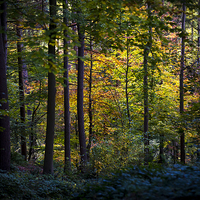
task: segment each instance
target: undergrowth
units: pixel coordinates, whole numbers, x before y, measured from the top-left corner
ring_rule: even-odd
[[[147,199],[158,200],[194,200],[200,199],[200,168],[197,164],[196,166],[176,165],[169,167],[159,165],[139,166],[134,166],[119,170],[113,170],[113,172],[103,176],[97,176],[87,174],[83,174],[73,171],[66,176],[59,167],[55,171],[55,175],[51,176],[43,175],[40,170],[35,170],[34,166],[30,171],[29,163],[20,163],[24,166],[19,166],[20,161],[19,160],[12,163],[12,170],[8,173],[0,173],[0,199],[44,199],[55,199],[78,200],[100,200],[104,199],[123,200],[143,200]]]

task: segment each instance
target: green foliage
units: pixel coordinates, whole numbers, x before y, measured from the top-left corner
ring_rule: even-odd
[[[0,173],[0,199],[45,199],[49,198],[56,199],[70,199],[74,191],[75,185],[75,183],[59,179],[55,179],[51,176],[33,175],[32,175],[28,173],[23,173],[17,172],[19,173],[12,173],[8,174],[4,173]]]
[[[54,199],[69,199],[78,200],[94,199],[98,200],[107,199],[124,199],[128,200],[137,199],[148,199],[157,200],[161,199],[165,200],[186,198],[191,199],[198,199],[200,195],[199,189],[200,185],[200,170],[199,166],[192,166],[174,165],[170,167],[165,167],[161,165],[148,165],[150,166],[142,167],[134,166],[126,168],[122,170],[118,170],[108,176],[100,177],[98,179],[90,178],[85,179],[82,175],[74,177],[75,173],[68,177],[64,176],[56,178],[52,176],[48,176],[39,174],[33,175],[29,173],[23,172],[0,173],[0,199],[45,199],[49,198]]]
[[[11,163],[15,165],[19,165],[23,166],[27,165],[27,162],[25,161],[23,156],[17,152],[11,151]]]
[[[152,169],[141,169],[136,167],[119,174],[114,173],[112,178],[97,181],[83,180],[110,174],[122,168],[132,165],[142,165],[144,161],[143,110],[143,80],[144,76],[143,67],[143,60],[144,52],[151,35],[152,43],[148,58],[149,122],[149,131],[150,143],[149,147],[151,162],[158,162],[161,137],[163,141],[163,158],[167,164],[174,162],[178,163],[179,147],[172,144],[179,142],[179,127],[183,127],[186,134],[186,146],[187,162],[195,163],[199,158],[200,131],[199,122],[199,67],[196,63],[197,47],[194,40],[198,38],[197,29],[197,7],[193,10],[187,10],[187,15],[191,12],[190,16],[194,22],[193,42],[189,38],[190,21],[188,21],[188,27],[183,34],[177,25],[180,21],[181,11],[172,4],[162,7],[160,0],[152,1],[152,10],[146,9],[146,1],[134,1],[98,0],[86,1],[68,1],[69,5],[66,15],[69,23],[69,27],[63,23],[62,1],[58,1],[56,21],[57,26],[56,47],[56,57],[52,60],[57,64],[53,66],[57,84],[56,117],[54,155],[55,179],[49,177],[33,176],[29,174],[23,175],[15,165],[28,166],[23,158],[17,152],[11,152],[12,166],[17,174],[5,174],[1,176],[9,190],[3,189],[2,198],[15,198],[11,190],[19,193],[16,199],[28,198],[45,199],[49,197],[57,199],[77,198],[82,199],[143,199],[147,198],[158,199],[172,199],[182,196],[200,195],[196,192],[196,184],[192,177],[198,180],[199,176],[189,174],[189,167],[182,171],[173,168],[158,170],[154,173]],[[47,1],[38,2],[38,8],[33,0],[28,6],[26,2],[16,2],[12,0],[8,2],[8,65],[7,70],[10,112],[0,112],[4,115],[9,114],[11,121],[11,145],[14,151],[19,150],[20,144],[21,128],[25,129],[27,140],[32,133],[35,141],[34,147],[37,163],[43,164],[45,128],[46,124],[47,76],[49,65],[48,60],[53,57],[48,54],[48,46],[49,36],[48,25],[49,21]],[[89,141],[89,131],[88,100],[90,71],[89,67],[93,61],[92,88],[92,113],[93,117],[92,132],[92,142],[90,150],[90,160],[84,174],[79,174],[80,168],[77,114],[76,105],[77,75],[76,62],[77,58],[76,51],[79,44],[75,26],[77,22],[83,24],[85,31],[85,56],[84,103],[86,140]],[[77,179],[77,185],[60,180],[64,176],[63,169],[64,148],[63,99],[63,48],[64,29],[67,33],[69,66],[71,128],[71,143],[72,171],[68,174],[71,180]],[[19,55],[16,50],[17,41],[21,42],[15,33],[16,19],[21,19],[22,37],[24,48],[21,54],[28,73],[25,98],[26,110],[30,111],[33,115],[26,115],[26,122],[22,123],[20,119],[20,110],[18,82],[18,70],[17,59]],[[178,75],[181,45],[178,37],[185,36],[187,49],[185,84],[185,104],[186,114],[180,118],[178,108],[178,92],[179,79]],[[130,118],[128,118],[125,92],[126,82],[128,95]],[[93,52],[88,49],[90,41],[93,46]],[[82,188],[81,178],[87,186]],[[177,158],[175,158],[174,148],[177,148]],[[82,9],[81,17],[76,11]],[[32,174],[39,174],[39,170],[35,170]],[[184,187],[189,191],[182,194]],[[126,70],[128,70],[127,81],[125,76]],[[147,30],[152,27],[152,34]],[[152,16],[147,18],[150,11]],[[72,192],[68,193],[71,186]],[[196,172],[193,167],[191,171]]]
[[[79,200],[88,199],[131,199],[150,199],[154,200],[161,199],[165,200],[170,199],[180,199],[184,197],[194,199],[200,198],[199,188],[200,184],[200,172],[198,167],[183,166],[179,165],[175,165],[171,168],[163,168],[163,166],[153,167],[144,167],[146,168],[133,167],[118,173],[112,174],[112,178],[102,179],[88,183],[85,187],[85,189],[81,191],[79,195],[73,199],[81,199]]]

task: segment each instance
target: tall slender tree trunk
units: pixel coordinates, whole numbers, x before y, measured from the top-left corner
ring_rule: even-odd
[[[5,1],[4,0],[4,4],[3,1],[0,1],[1,3],[1,12],[2,10],[1,18],[1,22],[2,32],[3,30],[2,35],[3,45],[4,51],[4,56],[6,66],[7,64],[7,5]]]
[[[161,138],[159,138],[160,142],[159,147],[159,161],[157,162],[162,163],[163,163],[164,159],[164,148],[163,150],[164,146],[164,134],[162,133],[161,132],[159,137]],[[164,6],[164,2],[165,4],[164,0],[162,0],[162,6]],[[163,42],[161,45],[163,46]]]
[[[197,46],[198,44],[197,60],[197,66],[199,66],[200,62],[200,17],[198,17],[198,39],[197,44],[198,42]],[[197,161],[199,161],[200,159],[200,153],[197,148]],[[198,5],[198,16],[200,16],[200,0],[199,0]]]
[[[176,141],[172,140],[172,144],[173,148],[172,150],[173,154],[172,152],[173,156],[173,163],[175,164],[178,160],[178,155],[179,157],[178,152],[178,143]]]
[[[144,151],[145,155],[144,162],[145,165],[148,164],[149,160],[150,160],[149,149],[149,137],[148,133],[149,119],[149,102],[148,85],[148,58],[149,54],[152,44],[152,28],[150,24],[148,29],[149,34],[149,38],[145,48],[144,49],[144,64],[143,62],[144,68],[144,79],[143,84],[144,90],[143,88],[144,94]],[[149,4],[148,4],[147,8],[148,12],[148,19],[152,18],[151,17],[151,8]]]
[[[163,150],[164,146],[164,134],[160,134],[160,138],[158,139],[160,139],[159,150],[159,163],[163,163],[164,159],[163,156],[164,158],[164,148]]]
[[[194,21],[192,19],[191,28],[191,40],[193,44],[194,32]]]
[[[54,62],[50,57],[49,60],[50,70],[48,73],[48,94],[47,113],[47,121],[46,138],[45,153],[44,164],[43,173],[46,174],[53,174],[53,150],[54,138],[55,118],[55,98],[56,94],[55,81],[55,77],[53,69],[52,62]],[[54,56],[55,58],[55,43],[56,35],[55,31],[56,27],[54,20],[54,18],[56,15],[56,0],[51,0],[49,1],[50,13],[50,24],[49,28],[50,34],[50,38],[48,46],[48,52],[49,56]]]
[[[80,45],[78,48],[78,79],[77,98],[77,106],[78,122],[79,140],[80,147],[81,165],[82,170],[87,161],[86,146],[85,136],[84,125],[84,118],[83,103],[83,99],[84,75],[84,60],[83,62],[84,54],[84,32],[79,23],[78,26],[78,33]]]
[[[198,42],[197,40],[198,46],[197,60],[197,64],[199,64],[200,62],[200,18],[199,16],[198,18]],[[199,8],[198,10],[198,14],[200,17],[200,0],[199,0],[198,4]]]
[[[128,33],[127,36],[127,61],[126,65],[127,63],[126,70],[126,78],[125,80],[126,84],[125,88],[126,98],[126,102],[127,112],[129,123],[129,129],[130,127],[131,120],[130,116],[129,103],[128,88],[128,80],[129,66],[129,44]]]
[[[145,145],[144,150],[145,156],[144,163],[147,164],[148,164],[149,156],[149,146],[148,148],[149,143],[148,128],[149,116],[148,99],[148,68],[147,60],[148,54],[147,50],[145,47],[144,54],[144,147]]]
[[[18,60],[18,64],[19,82],[19,92],[20,110],[20,114],[21,124],[22,124],[20,128],[21,136],[21,153],[24,157],[25,161],[27,157],[26,137],[25,130],[25,104],[24,89],[23,72],[23,59],[22,57],[23,45],[20,40],[21,40],[22,36],[22,30],[21,30],[19,21],[18,20],[16,30],[18,38],[17,44]]]
[[[5,113],[8,112],[9,108],[8,103],[8,92],[7,88],[6,69],[7,53],[6,49],[7,45],[6,35],[7,27],[6,6],[6,5],[5,1],[0,1],[0,25],[1,29],[0,34],[0,108],[4,113],[0,115],[0,169],[3,170],[10,170],[10,122],[9,115]]]
[[[36,138],[34,133],[34,129],[33,131],[35,124],[35,119],[36,113],[40,105],[40,102],[37,107],[33,109],[32,115],[31,118],[31,132],[29,138],[30,136],[30,145],[29,152],[28,161],[32,160],[31,159],[31,156],[34,155],[34,147],[36,143]]]
[[[90,37],[90,52],[91,50],[90,59],[90,68],[89,85],[89,141],[87,147],[87,158],[89,162],[89,157],[90,153],[91,143],[93,136],[93,119],[92,102],[92,80],[93,64],[93,46],[91,36]]]
[[[68,43],[67,39],[68,37],[67,32],[68,31],[64,30],[64,69],[65,69],[64,76],[64,115],[65,131],[64,136],[65,134],[65,169],[64,167],[65,172],[71,170],[71,164],[70,145],[70,114],[69,95],[69,86],[68,67]],[[68,20],[66,16],[67,13],[66,13],[68,6],[68,1],[66,0],[65,1],[63,5],[64,15],[64,22],[67,26],[68,22]]]
[[[185,59],[185,22],[186,16],[185,11],[186,13],[186,9],[185,0],[183,3],[182,24],[182,30],[183,34],[182,39],[181,56],[181,60],[180,77],[180,115],[182,116],[184,112],[184,86],[183,88],[184,77]],[[184,165],[185,161],[185,136],[183,128],[180,128],[180,138],[181,156],[181,161]]]

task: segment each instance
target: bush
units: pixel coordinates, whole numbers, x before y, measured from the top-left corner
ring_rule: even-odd
[[[39,174],[35,175],[26,172],[4,173],[0,173],[0,199],[45,199],[52,198],[50,199],[87,200],[93,199],[98,200],[106,199],[121,200],[133,200],[138,199],[143,200],[147,199],[151,200],[163,200],[200,199],[200,168],[196,166],[188,166],[176,165],[167,168],[157,164],[154,166],[142,167],[134,166],[109,175],[108,177],[103,177],[96,179],[83,179],[84,176],[77,176],[76,182],[72,181],[67,181],[70,179],[66,176],[54,178],[54,176],[50,176]]]
[[[200,185],[200,169],[196,167],[183,166],[179,165],[176,165],[171,168],[167,168],[163,169],[161,168],[145,167],[141,168],[137,167],[133,167],[130,169],[122,171],[117,174],[113,174],[112,178],[108,179],[100,179],[99,181],[95,182],[88,183],[82,191],[73,199],[115,199],[113,200],[121,199],[132,200],[136,199],[145,200],[145,199],[160,200],[160,199],[164,200],[191,199],[200,199],[200,193],[199,189]]]
[[[36,176],[29,173],[23,173],[14,173],[10,174],[6,173],[0,173],[0,199],[46,199],[50,197],[53,199],[70,199],[72,195],[73,190],[75,189],[74,187],[74,183],[71,183],[64,180],[55,179],[51,176],[46,176],[42,175]]]

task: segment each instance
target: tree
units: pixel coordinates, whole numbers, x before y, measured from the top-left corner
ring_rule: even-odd
[[[129,66],[129,51],[130,49],[129,44],[129,40],[128,38],[129,36],[127,31],[127,50],[126,48],[127,54],[127,56],[126,60],[127,58],[126,66],[127,64],[126,73],[126,77],[125,81],[126,83],[125,90],[126,96],[126,100],[127,114],[129,122],[129,129],[130,127],[131,120],[129,106],[129,102],[128,87],[128,80]]]
[[[91,35],[90,36],[90,63],[89,80],[89,107],[88,111],[89,117],[89,139],[87,147],[87,158],[89,162],[89,158],[90,152],[91,144],[93,136],[93,118],[92,101],[92,83],[93,67],[93,45]]]
[[[19,82],[19,94],[20,110],[20,114],[21,124],[22,124],[20,128],[21,136],[21,153],[24,157],[25,161],[27,157],[26,139],[25,132],[24,122],[25,124],[25,105],[24,90],[24,86],[23,75],[24,69],[23,60],[22,56],[23,46],[20,40],[21,40],[22,36],[22,31],[20,27],[20,23],[18,20],[17,23],[16,30],[18,39],[17,44],[18,60],[18,64]]]
[[[67,32],[68,31],[64,30],[64,71],[65,69],[64,76],[64,120],[65,128],[64,132],[65,138],[65,171],[68,170],[70,170],[71,166],[71,162],[70,147],[70,114],[69,95],[69,85],[68,66],[68,44],[69,42],[67,41],[68,37]],[[65,25],[68,25],[67,12],[68,2],[69,1],[65,0],[64,5],[63,3],[64,21]]]
[[[149,137],[148,133],[149,125],[149,106],[148,81],[148,57],[151,49],[152,43],[152,29],[151,24],[149,24],[148,29],[148,34],[149,32],[148,39],[146,46],[144,48],[144,62],[143,60],[144,68],[144,105],[144,147],[145,145],[144,150],[145,156],[144,160],[145,164],[147,164],[149,160],[149,147],[148,149],[149,141]],[[149,2],[147,6],[148,16],[148,18],[151,22],[151,6]]]
[[[0,35],[0,61],[1,59],[0,66],[0,169],[5,170],[9,170],[10,168],[10,121],[8,112],[9,108],[8,103],[8,92],[7,88],[6,69],[6,62],[7,58],[6,43],[7,43],[6,36],[7,21],[6,16],[6,2],[4,1],[0,1],[0,12],[1,10],[0,17],[0,26],[1,30]]]
[[[184,86],[183,88],[184,77],[185,59],[185,23],[186,13],[185,15],[186,9],[185,0],[184,0],[183,4],[182,17],[182,38],[181,55],[181,59],[180,76],[180,115],[182,116],[184,112]],[[183,128],[181,126],[180,131],[180,139],[181,157],[181,162],[184,163],[185,163],[185,136]]]
[[[83,167],[87,161],[86,146],[85,135],[84,124],[84,120],[83,101],[83,92],[84,84],[83,86],[84,76],[84,60],[83,62],[84,54],[84,29],[82,24],[78,23],[77,28],[78,26],[78,34],[80,45],[78,48],[78,78],[77,83],[78,81],[77,92],[77,106],[78,122],[79,140],[80,148],[81,164],[82,169]],[[80,13],[78,13],[79,15],[80,17]]]
[[[56,27],[55,20],[54,22],[56,15],[56,0],[50,0],[49,3],[50,11],[50,15],[49,36],[48,50],[49,58],[49,64],[50,68],[48,74],[48,92],[47,113],[47,121],[46,138],[45,153],[44,164],[43,173],[46,174],[53,174],[53,151],[54,137],[55,117],[55,97],[56,93],[55,84],[54,64],[55,60],[55,45],[56,33],[55,31]]]
[[[197,44],[198,48],[197,59],[197,64],[199,64],[200,62],[200,18],[199,16],[198,18],[198,39]],[[198,10],[198,14],[200,17],[200,0],[199,0],[198,4],[199,8]]]

